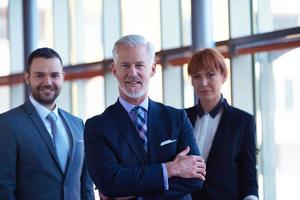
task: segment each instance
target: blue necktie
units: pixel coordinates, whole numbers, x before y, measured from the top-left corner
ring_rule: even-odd
[[[138,106],[135,106],[130,112],[134,113],[133,114],[133,119],[132,119],[137,130],[141,139],[142,139],[144,144],[144,148],[147,152],[147,126],[145,118],[145,112],[144,112],[142,107]]]
[[[61,131],[59,131],[58,124],[58,119],[54,112],[50,112],[48,116],[45,118],[49,121],[51,125],[51,132],[53,137],[53,141],[57,155],[58,159],[59,159],[62,170],[65,171],[67,161],[68,157],[68,138],[63,135]]]

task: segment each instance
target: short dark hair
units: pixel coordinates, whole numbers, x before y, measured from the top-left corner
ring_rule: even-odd
[[[31,64],[32,64],[33,59],[38,58],[48,58],[46,59],[53,58],[58,58],[61,64],[63,65],[62,59],[61,58],[58,53],[54,50],[50,48],[46,47],[42,48],[39,48],[33,51],[29,56],[27,60],[26,67],[25,71],[29,73]]]

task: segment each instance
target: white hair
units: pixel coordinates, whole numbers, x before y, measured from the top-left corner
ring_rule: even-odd
[[[120,39],[115,42],[112,52],[114,62],[116,63],[118,59],[118,55],[117,51],[118,47],[122,46],[135,47],[143,46],[145,45],[147,50],[148,60],[151,63],[153,63],[155,58],[155,49],[153,44],[141,35],[127,35],[120,38]]]

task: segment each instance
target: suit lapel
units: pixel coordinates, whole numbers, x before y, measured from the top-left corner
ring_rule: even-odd
[[[231,123],[228,123],[228,122],[230,115],[230,110],[229,105],[225,105],[224,108],[224,110],[220,120],[219,124],[217,128],[215,137],[213,141],[211,149],[209,154],[208,157],[207,163],[209,163],[213,165],[215,165],[220,164],[217,162],[222,160],[217,158],[223,157],[222,156],[223,150],[223,148],[226,148],[227,142],[227,138],[226,133],[227,135],[229,130],[227,125]],[[215,163],[210,163],[213,162]]]
[[[111,108],[112,114],[113,122],[112,122],[122,135],[127,141],[132,150],[141,163],[146,163],[147,161],[147,156],[146,154],[140,138],[133,123],[132,122],[127,112],[119,102],[118,100]]]
[[[29,117],[32,121],[34,125],[37,129],[39,131],[37,131],[40,135],[45,143],[51,155],[55,161],[59,169],[60,169],[60,165],[54,147],[54,145],[50,136],[43,122],[35,109],[32,104],[28,101],[27,100],[24,104],[24,105]]]
[[[158,104],[150,100],[149,99],[148,118],[147,131],[148,143],[152,145],[148,145],[148,152],[150,160],[150,163],[156,163],[159,159],[159,153],[161,137],[165,130],[164,127],[164,123],[162,115],[161,110],[158,105]]]

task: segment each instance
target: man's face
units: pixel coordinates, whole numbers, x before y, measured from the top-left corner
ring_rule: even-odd
[[[147,97],[148,93],[148,87],[150,79],[155,73],[156,67],[154,61],[150,62],[147,56],[147,51],[146,46],[130,47],[124,46],[120,46],[117,50],[118,56],[118,60],[113,65],[113,73],[115,76],[117,78],[120,92],[120,96],[129,102],[135,104],[140,103]]]
[[[25,80],[30,89],[32,93],[33,98],[41,104],[49,108],[49,109],[53,109],[54,107],[55,100],[59,94],[61,90],[63,83],[64,77],[64,73],[62,70],[62,66],[58,58],[52,58],[46,59],[48,58],[37,57],[39,58],[34,58],[30,67],[29,73],[25,72]]]

